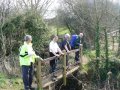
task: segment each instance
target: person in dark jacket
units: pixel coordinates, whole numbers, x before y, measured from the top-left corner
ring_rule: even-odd
[[[70,35],[69,34],[65,34],[64,39],[62,43],[62,50],[65,50],[67,54],[66,55],[66,64],[68,67],[69,69],[68,59],[69,61],[69,55],[71,48],[69,41],[70,39]]]

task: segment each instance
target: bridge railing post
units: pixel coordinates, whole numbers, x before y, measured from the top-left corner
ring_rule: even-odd
[[[63,85],[66,86],[66,51],[64,49],[63,53],[64,51],[63,63]]]
[[[42,85],[42,79],[41,75],[42,77],[41,68],[41,60],[38,60],[37,63],[37,78],[38,90],[43,90]]]

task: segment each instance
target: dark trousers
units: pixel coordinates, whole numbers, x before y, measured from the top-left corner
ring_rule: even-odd
[[[69,54],[66,54],[66,66],[70,65],[69,64],[68,62],[69,58]]]
[[[33,77],[33,68],[31,63],[31,66],[27,66],[23,65],[22,68],[22,76],[24,85],[24,89],[27,90],[30,88],[31,88]]]
[[[56,69],[57,63],[57,59],[54,59],[50,61],[50,62],[51,71],[50,69],[51,73],[54,73]],[[50,52],[50,54],[49,52],[51,58],[52,56],[53,58],[54,54]]]
[[[79,60],[79,51],[75,52],[75,61],[78,62]]]

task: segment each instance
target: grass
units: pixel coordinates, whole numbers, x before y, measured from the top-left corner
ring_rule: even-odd
[[[23,86],[22,79],[18,77],[9,77],[6,75],[2,73],[0,73],[0,90],[22,90],[23,88]]]
[[[49,26],[50,33],[48,34],[57,34],[57,30],[59,35],[63,35],[67,33],[70,33],[68,29],[64,27],[60,28],[58,28],[54,26]]]
[[[58,34],[61,35],[63,35],[67,33],[70,33],[68,29],[66,28],[59,28],[58,30]]]

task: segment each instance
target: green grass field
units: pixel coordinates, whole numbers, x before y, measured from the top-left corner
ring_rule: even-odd
[[[64,28],[56,28],[55,26],[51,26],[49,27],[50,33],[48,34],[54,34],[63,35],[67,33],[70,33],[68,29],[63,27]]]

